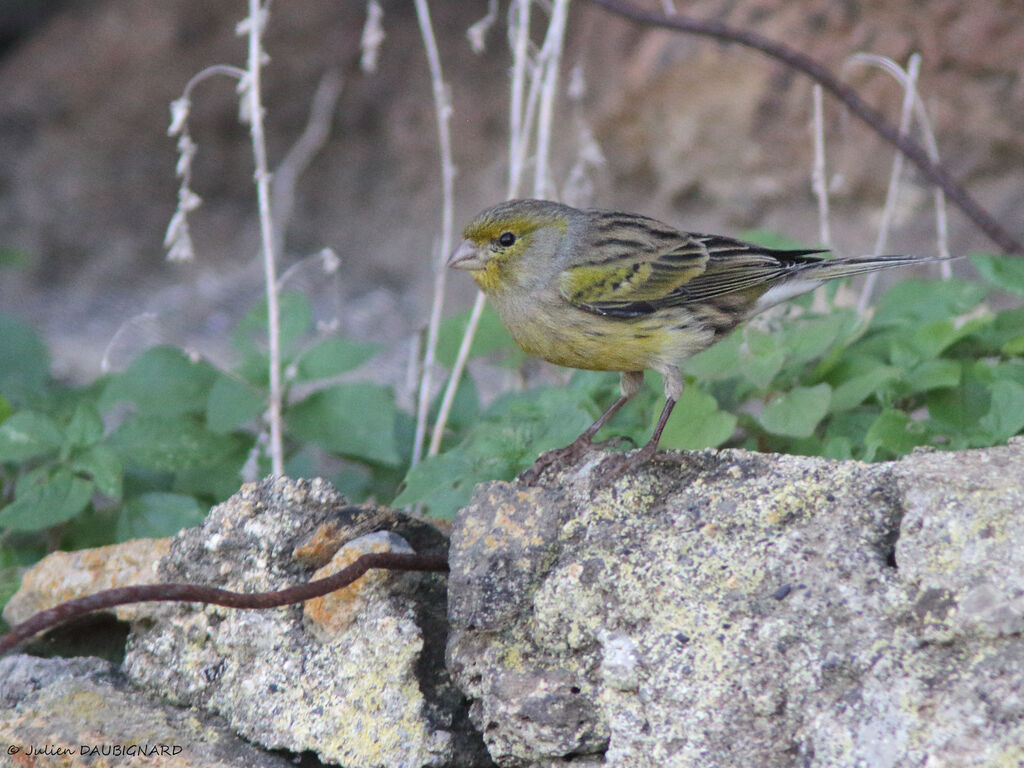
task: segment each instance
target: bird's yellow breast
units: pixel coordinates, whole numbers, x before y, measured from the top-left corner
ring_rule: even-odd
[[[678,309],[665,310],[646,317],[625,319],[605,317],[574,308],[563,307],[555,314],[540,307],[529,313],[503,312],[500,302],[497,308],[514,339],[526,353],[563,366],[582,369],[608,371],[636,371],[648,369],[660,369],[668,365],[678,366],[681,362],[712,343],[711,334],[694,328],[689,314]]]

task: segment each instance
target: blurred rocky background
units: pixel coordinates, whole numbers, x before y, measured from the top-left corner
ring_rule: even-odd
[[[86,380],[98,374],[105,351],[115,367],[137,349],[162,341],[201,350],[217,362],[226,333],[262,292],[251,156],[247,131],[239,122],[234,81],[210,80],[196,88],[190,125],[197,147],[193,186],[205,204],[191,217],[197,257],[193,263],[167,263],[161,243],[177,197],[175,141],[167,136],[169,106],[192,76],[213,63],[244,64],[245,44],[234,32],[246,4],[189,0],[96,0],[86,3],[22,1],[0,5],[0,308],[40,326],[55,353],[57,374]],[[637,210],[691,229],[735,234],[759,226],[809,243],[817,240],[817,214],[812,191],[811,84],[754,52],[687,36],[641,29],[581,1],[571,9],[556,118],[555,179],[571,201]],[[376,73],[361,71],[359,46],[368,7],[364,2],[294,0],[273,5],[266,40],[271,59],[264,75],[270,161],[278,164],[303,130],[316,86],[327,71],[339,72],[343,83],[327,142],[297,183],[281,270],[326,247],[338,253],[342,267],[330,280],[311,281],[347,333],[404,347],[427,318],[441,217],[441,185],[431,88],[414,8],[407,0],[382,0],[384,33]],[[1014,235],[1024,236],[1024,89],[1020,52],[1024,49],[1024,18],[1017,0],[850,1],[696,0],[679,9],[691,16],[716,19],[784,41],[838,71],[850,54],[869,51],[903,63],[916,51],[922,55],[920,89],[931,114],[944,163]],[[509,57],[503,2],[481,54],[473,53],[465,32],[488,10],[482,2],[447,0],[430,4],[454,111],[451,124],[456,157],[455,224],[505,195]],[[826,104],[835,243],[845,253],[871,249],[894,153],[831,102]],[[909,170],[890,250],[926,254],[935,250],[929,190]],[[895,123],[902,94],[889,77],[857,67],[847,79]],[[951,209],[951,248],[957,253],[994,247]],[[465,306],[471,293],[469,281],[453,280],[453,307]],[[585,174],[564,184],[582,158]]]

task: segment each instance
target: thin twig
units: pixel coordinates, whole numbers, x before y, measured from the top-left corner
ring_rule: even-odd
[[[934,192],[936,215],[936,230],[937,250],[941,259],[940,270],[943,278],[949,278],[951,274],[945,195],[943,188],[936,185]],[[921,137],[929,157],[937,165],[940,161],[938,146],[928,113],[919,91],[914,88],[914,114]],[[870,54],[859,53],[850,56],[844,64],[844,71],[852,64],[865,64],[879,68],[892,76],[906,89],[909,75],[891,59]]]
[[[815,84],[812,92],[813,110],[813,120],[812,124],[814,151],[814,161],[812,169],[812,189],[815,194],[818,205],[819,223],[819,238],[823,247],[832,250],[829,214],[829,196],[825,147],[825,132],[822,89],[820,85]],[[821,286],[813,293],[813,310],[819,312],[825,312],[827,303],[825,287]]]
[[[568,11],[568,0],[554,0],[548,31],[538,62],[542,72],[538,72],[537,80],[542,81],[542,89],[537,129],[537,152],[534,185],[534,197],[544,199],[548,197],[549,179],[549,158],[554,106]]]
[[[408,571],[444,572],[448,570],[447,557],[404,553],[382,552],[363,554],[348,566],[330,576],[280,590],[258,593],[242,593],[209,586],[179,583],[137,585],[110,589],[65,602],[39,612],[16,626],[7,634],[0,637],[0,656],[7,654],[20,643],[39,633],[93,612],[131,603],[184,601],[220,605],[238,609],[266,609],[300,602],[324,595],[349,585],[371,569]]]
[[[892,219],[899,193],[899,186],[904,164],[904,156],[898,152],[894,155],[886,198],[878,228],[873,255],[880,255],[886,250]],[[917,88],[917,81],[920,65],[920,54],[915,54],[910,57],[903,81],[904,93],[900,112],[899,129],[901,137],[906,137],[909,133]],[[879,273],[875,272],[868,275],[863,284],[857,306],[857,314],[864,315],[869,304]],[[900,69],[893,60],[888,60],[893,67]]]
[[[513,53],[513,62],[510,87],[509,138],[509,181],[506,197],[510,199],[518,195],[525,164],[525,157],[529,135],[528,117],[530,97],[526,92],[526,79],[529,55],[529,36],[531,0],[516,0],[509,7],[509,43]],[[486,299],[482,292],[478,292],[451,372],[448,379],[435,422],[427,455],[436,455],[439,451],[454,398],[462,378]]]
[[[342,91],[343,79],[338,71],[333,69],[325,72],[321,78],[313,97],[306,125],[302,133],[283,158],[273,175],[271,190],[272,209],[275,217],[275,253],[282,253],[284,248],[284,237],[294,209],[296,187],[299,178],[328,139],[335,109]]]
[[[812,188],[818,202],[819,222],[819,237],[822,245],[828,249],[832,249],[829,215],[828,183],[825,146],[825,130],[823,114],[823,103],[821,86],[816,84],[813,89],[813,127],[814,149],[814,163],[812,171]]]
[[[513,53],[513,60],[510,95],[509,129],[509,180],[507,198],[515,198],[518,194],[525,160],[526,142],[528,127],[525,123],[524,91],[528,54],[531,0],[517,0],[509,10],[510,14],[509,22],[511,39],[510,43]],[[513,25],[513,11],[515,21]]]
[[[263,261],[268,313],[269,400],[267,418],[270,430],[269,452],[274,476],[283,477],[282,399],[279,309],[276,270],[275,238],[270,196],[270,175],[267,161],[261,97],[261,69],[264,55],[261,38],[269,9],[257,0],[249,0],[249,17],[241,28],[248,34],[248,69],[244,96],[247,100],[255,168]]]
[[[434,289],[421,374],[412,460],[414,466],[421,458],[426,431],[432,385],[431,378],[438,339],[448,271],[444,263],[452,249],[453,206],[455,169],[449,131],[451,107],[441,67],[441,62],[426,0],[416,0],[415,4],[431,77],[439,143],[443,200],[442,205],[440,257],[435,264]]]
[[[476,330],[486,302],[486,297],[482,292],[478,292],[468,320],[467,327],[463,335],[453,368],[442,399],[428,451],[428,455],[433,456],[439,452],[445,428],[459,383],[468,361],[469,354]]]
[[[752,32],[733,28],[716,21],[692,19],[678,15],[668,16],[641,9],[620,0],[590,0],[595,4],[610,12],[639,24],[712,37],[727,43],[735,43],[755,49],[810,77],[835,96],[856,116],[913,162],[926,177],[944,190],[947,195],[982,232],[1007,253],[1024,253],[1024,246],[975,201],[973,197],[953,179],[944,167],[932,161],[922,147],[910,137],[904,137],[851,89],[842,83],[822,65],[801,52]]]

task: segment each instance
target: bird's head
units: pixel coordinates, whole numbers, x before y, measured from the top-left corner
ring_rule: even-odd
[[[559,245],[568,229],[574,209],[553,202],[537,200],[512,200],[489,208],[476,215],[463,229],[464,240],[449,257],[446,263],[449,267],[469,270],[478,286],[486,293],[493,293],[516,283],[522,284],[549,272],[545,265],[552,264]]]

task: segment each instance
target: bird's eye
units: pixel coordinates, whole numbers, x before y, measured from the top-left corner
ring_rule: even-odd
[[[498,243],[503,247],[508,247],[514,244],[516,240],[516,236],[511,232],[506,231],[498,237]]]

